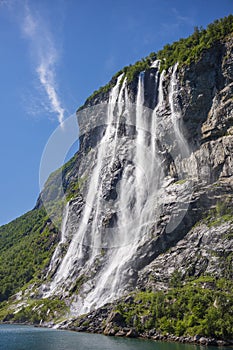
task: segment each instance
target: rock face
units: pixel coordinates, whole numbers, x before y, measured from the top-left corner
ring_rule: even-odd
[[[205,51],[198,62],[185,67],[173,66],[166,72],[160,73],[156,65],[141,74],[129,86],[124,75],[118,77],[111,91],[98,95],[77,113],[81,132],[80,147],[77,164],[68,173],[78,181],[85,179],[74,197],[69,201],[63,225],[64,232],[63,240],[55,251],[47,273],[48,278],[40,289],[41,297],[59,296],[66,299],[75,315],[88,312],[116,299],[136,289],[166,289],[173,274],[178,271],[182,276],[197,276],[207,273],[217,276],[232,276],[232,260],[226,258],[232,254],[233,240],[233,215],[232,210],[233,190],[233,39],[219,43],[213,48]],[[117,315],[113,315],[107,334],[115,333],[111,323],[116,322]],[[128,336],[135,336],[133,330],[125,330]]]

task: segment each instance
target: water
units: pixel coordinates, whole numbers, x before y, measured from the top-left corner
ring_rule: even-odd
[[[64,211],[62,224],[61,231],[61,239],[57,247],[56,248],[50,263],[49,269],[47,275],[48,276],[56,267],[56,266],[59,262],[63,245],[66,243],[66,236],[67,232],[66,227],[69,211],[69,203],[67,203]]]
[[[153,68],[157,68],[155,75],[155,95],[156,105],[153,111],[145,107],[145,76],[144,72],[139,73],[136,100],[136,104],[131,103],[126,79],[123,74],[118,77],[116,84],[110,92],[106,116],[106,130],[96,148],[95,161],[91,174],[88,188],[83,209],[65,256],[61,254],[63,246],[69,234],[69,214],[72,210],[72,204],[67,205],[64,216],[61,242],[55,252],[51,261],[49,272],[56,270],[50,282],[46,287],[44,297],[67,293],[69,296],[69,291],[79,276],[84,275],[87,279],[81,288],[79,295],[72,298],[71,313],[78,314],[86,313],[130,292],[135,285],[135,279],[141,247],[156,235],[158,221],[162,206],[160,198],[163,191],[164,171],[157,143],[159,136],[158,129],[161,125],[160,114],[167,100],[170,106],[170,124],[176,143],[174,158],[179,156],[184,157],[188,151],[188,145],[183,135],[181,122],[182,118],[178,97],[177,65],[174,66],[169,83],[168,99],[163,90],[164,72],[160,74],[158,68],[160,63],[156,61]],[[132,135],[125,133],[119,136],[122,118],[127,126],[134,126],[135,133]],[[170,233],[183,217],[186,210],[182,210],[177,218],[177,214],[166,231]],[[105,195],[110,187],[116,191],[116,195],[106,200]],[[112,220],[111,227],[104,223],[104,219]],[[113,167],[120,164],[118,176]],[[110,181],[116,185],[111,186]]]
[[[173,125],[174,130],[176,139],[179,145],[179,152],[182,152],[183,156],[188,156],[189,152],[189,148],[187,142],[184,137],[180,127],[180,123],[182,119],[181,110],[179,105],[177,101],[178,89],[177,71],[178,67],[178,63],[174,65],[171,78],[170,87],[169,100],[171,111],[171,118]]]
[[[156,342],[148,340],[133,339],[129,339],[114,337],[109,337],[101,335],[82,333],[78,333],[66,331],[59,331],[50,329],[36,328],[27,326],[9,325],[0,325],[0,349],[4,350],[79,350],[153,350],[197,350],[202,349],[198,346],[174,343],[168,343]],[[212,350],[216,350],[219,348],[211,347]],[[222,350],[226,350],[228,348],[221,348]]]

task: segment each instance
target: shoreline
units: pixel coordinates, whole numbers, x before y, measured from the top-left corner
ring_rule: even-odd
[[[35,328],[39,328],[52,329],[62,331],[68,331],[80,333],[95,334],[114,337],[133,339],[151,340],[157,342],[175,343],[195,345],[202,346],[213,346],[233,348],[233,340],[224,339],[225,340],[208,337],[200,336],[202,335],[188,336],[177,336],[170,334],[163,335],[152,330],[144,333],[138,333],[135,329],[131,328],[123,328],[113,331],[110,330],[108,333],[103,331],[97,331],[85,329],[85,327],[69,327],[59,326],[55,328],[56,324],[35,324],[28,322],[21,322],[21,323],[6,321],[4,322],[0,321],[0,325],[9,325],[26,326],[30,326]]]
[[[68,330],[76,332],[82,332],[92,334],[99,334],[107,336],[126,338],[131,339],[135,339],[152,340],[156,342],[160,342],[175,343],[195,345],[202,346],[211,346],[224,347],[233,348],[233,340],[225,340],[207,337],[202,336],[198,335],[194,336],[177,336],[170,334],[163,335],[158,333],[150,334],[150,330],[148,333],[138,333],[135,329],[131,328],[123,328],[119,330],[114,334],[110,332],[107,335],[103,332],[97,332],[85,330],[81,327],[75,328],[77,327],[63,328],[61,326],[60,330]]]

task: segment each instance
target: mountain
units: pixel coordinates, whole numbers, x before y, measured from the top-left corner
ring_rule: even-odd
[[[233,15],[209,25],[206,30],[196,28],[193,35],[177,42],[118,72],[107,85],[95,92],[77,112],[80,134],[80,150],[70,161],[50,176],[33,210],[9,224],[0,228],[1,242],[0,249],[1,301],[0,318],[5,321],[57,324],[74,329],[122,335],[135,332],[161,338],[162,334],[168,333],[177,336],[198,334],[219,339],[231,339],[233,332],[232,262],[233,256],[233,214],[232,209],[233,195],[233,162]]]

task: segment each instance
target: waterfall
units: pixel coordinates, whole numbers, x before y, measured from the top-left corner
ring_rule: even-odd
[[[136,157],[135,161],[136,171],[136,211],[138,215],[140,215],[140,211],[142,204],[144,200],[144,196],[146,195],[144,187],[142,185],[145,166],[144,161],[144,147],[146,140],[148,128],[146,124],[148,120],[143,113],[144,103],[144,71],[139,75],[137,91],[136,106],[136,130],[137,134],[136,143]]]
[[[182,156],[187,156],[189,153],[189,148],[181,130],[181,126],[180,124],[182,119],[181,118],[181,110],[177,96],[178,92],[178,81],[176,75],[177,75],[178,63],[176,63],[173,68],[170,85],[169,101],[171,112],[171,118],[173,125],[176,140],[177,140],[178,144],[178,148],[179,150],[182,154]]]
[[[98,154],[95,168],[94,168],[89,186],[86,200],[86,204],[84,208],[82,218],[77,231],[74,235],[70,244],[67,252],[56,272],[56,273],[49,287],[49,291],[46,291],[45,296],[47,297],[52,295],[57,289],[61,289],[71,276],[73,272],[75,265],[80,269],[83,267],[83,261],[86,246],[94,246],[99,244],[98,241],[99,237],[98,233],[93,235],[93,229],[90,234],[87,229],[89,224],[89,220],[93,212],[94,207],[96,207],[95,216],[92,222],[92,227],[90,228],[96,229],[98,216],[98,212],[101,193],[98,189],[100,187],[101,177],[100,179],[102,165],[104,160],[104,156],[107,152],[110,140],[112,136],[114,117],[114,108],[118,97],[121,79],[124,75],[120,75],[117,80],[117,82],[110,93],[109,100],[106,126],[106,130],[98,149]],[[96,252],[93,248],[91,260],[92,262]]]
[[[114,144],[114,149],[112,158],[112,162],[114,161],[116,154],[117,142],[117,138],[120,122],[120,120],[122,116],[124,105],[124,101],[126,104],[128,100],[127,95],[127,90],[126,86],[127,82],[127,77],[125,77],[119,94],[117,106],[118,107],[118,111],[116,127],[115,133]],[[124,92],[125,94],[125,102],[124,99]]]
[[[67,202],[65,207],[65,211],[62,223],[61,232],[61,239],[60,243],[62,244],[66,242],[66,227],[69,211],[69,202]]]
[[[131,139],[128,149],[131,162],[124,166],[123,173],[118,194],[118,206],[121,210],[117,213],[118,219],[117,224],[117,228],[114,232],[115,247],[108,250],[106,263],[97,276],[95,280],[95,286],[87,295],[79,307],[79,313],[85,313],[106,303],[120,296],[124,293],[127,283],[135,271],[130,267],[130,263],[135,255],[139,245],[144,241],[154,224],[157,209],[156,196],[158,185],[157,162],[151,162],[152,146],[148,142],[151,132],[151,114],[144,112],[144,71],[139,75],[135,110],[136,138],[133,148]],[[119,97],[118,103],[120,103],[123,95],[123,89],[125,89],[125,97],[124,106],[127,110],[128,103],[127,87],[123,85]],[[118,146],[115,156],[121,154],[121,148],[118,140]]]
[[[164,70],[161,75],[160,77],[159,68],[160,66],[159,61],[155,61],[154,64],[158,69],[155,75],[155,94],[158,96],[156,105],[153,112],[151,122],[151,149],[153,156],[153,163],[154,161],[154,157],[156,157],[156,141],[158,136],[157,127],[157,121],[159,112],[164,100],[163,89],[163,84],[165,72]],[[158,93],[157,95],[157,91],[158,89]]]
[[[91,292],[87,294],[86,298],[80,302],[76,308],[78,308],[80,314],[88,312],[94,307],[98,307],[111,300],[117,295],[118,296],[122,294],[122,290],[120,288],[121,283],[120,280],[119,275],[122,268],[122,264],[127,260],[126,255],[128,251],[128,245],[124,247],[124,241],[127,243],[127,233],[124,228],[125,222],[120,222],[120,218],[118,216],[118,222],[117,229],[113,230],[114,234],[111,235],[112,242],[109,249],[107,249],[106,256],[106,263],[101,270],[101,271],[95,280],[95,287]],[[112,166],[117,157],[118,143],[118,138],[117,138],[121,115],[125,106],[125,112],[129,103],[126,83],[127,81],[125,77],[120,91],[117,103],[117,107],[118,115],[115,132],[112,156],[110,167]],[[119,198],[117,207],[122,209],[125,205],[123,201],[127,201],[124,194],[129,190],[132,190],[127,182],[128,178],[126,180],[123,176],[118,194]],[[97,218],[97,214],[100,209],[99,206],[96,211],[96,219],[93,226],[98,225]],[[123,247],[118,247],[120,242],[123,246]]]
[[[127,83],[127,78],[123,74],[118,77],[115,85],[109,94],[106,123],[102,138],[95,148],[95,164],[90,173],[84,205],[78,222],[67,251],[63,258],[59,257],[60,248],[57,248],[51,261],[50,271],[57,267],[44,295],[46,297],[51,296],[64,290],[69,294],[71,287],[80,276],[85,276],[87,280],[83,283],[81,292],[73,300],[72,306],[75,313],[82,314],[120,297],[131,288],[135,277],[137,273],[134,262],[141,247],[153,237],[160,214],[160,191],[164,178],[163,169],[157,145],[159,120],[161,111],[166,101],[163,89],[163,84],[165,77],[165,72],[159,73],[159,62],[155,61],[153,65],[155,72],[155,87],[156,105],[153,111],[145,107],[145,75],[143,71],[138,75],[136,103],[131,104]],[[170,82],[169,98],[172,124],[179,148],[185,149],[186,144],[180,128],[180,120],[181,116],[177,98],[178,90],[176,65],[173,70]],[[69,216],[72,210],[71,205],[66,207],[66,212],[64,216],[61,241],[58,247],[67,242],[67,232],[69,228]],[[114,196],[105,195],[114,190]]]
[[[62,221],[61,230],[61,237],[60,241],[55,250],[51,259],[49,269],[47,275],[48,276],[56,267],[60,259],[61,251],[63,246],[66,241],[67,229],[67,223],[69,212],[69,202],[67,202],[65,206],[64,213]]]
[[[179,169],[176,168],[177,175],[179,178],[187,180],[185,184],[185,188],[182,194],[183,198],[177,201],[177,211],[172,213],[170,220],[166,228],[166,232],[169,233],[173,231],[177,227],[184,217],[188,209],[190,200],[192,195],[192,183],[191,178],[187,179],[185,172],[182,168],[182,159],[187,157],[190,155],[190,151],[189,146],[183,134],[182,129],[182,113],[181,108],[179,102],[179,83],[177,78],[178,62],[173,66],[172,73],[170,82],[169,95],[169,102],[171,113],[171,120],[173,128],[174,133],[173,140],[176,144],[174,148],[172,156],[176,167],[179,163]]]

